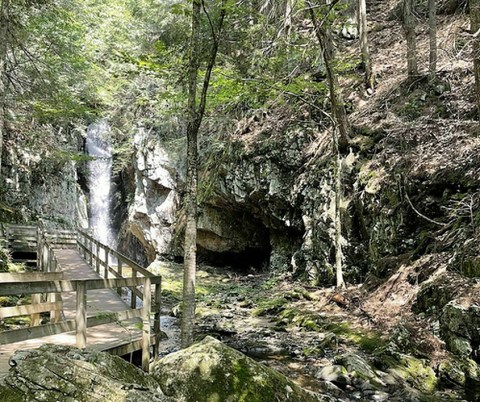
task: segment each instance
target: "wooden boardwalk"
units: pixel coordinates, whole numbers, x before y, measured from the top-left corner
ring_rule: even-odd
[[[142,333],[136,324],[142,321],[137,318],[126,322],[106,324],[87,329],[88,346],[102,351],[114,349],[141,339]],[[49,343],[76,346],[76,332],[63,333],[0,346],[0,378],[4,377],[9,369],[8,360],[16,350],[36,348],[44,344]],[[129,307],[113,289],[100,289],[87,292],[87,317],[93,317],[110,312],[126,311]],[[72,280],[81,279],[100,279],[101,277],[83,260],[75,249],[54,250],[64,275],[64,279]],[[66,292],[62,294],[63,306],[63,312],[65,319],[74,319],[76,314],[76,292]]]
[[[141,314],[137,314],[136,317],[121,321],[110,319],[110,323],[88,327],[86,331],[87,347],[120,355],[124,355],[136,350],[140,350],[145,343],[145,333],[142,329],[142,321]],[[96,264],[97,272],[87,263],[89,258],[82,258],[77,250],[72,248],[62,249],[52,248],[59,269],[63,274],[63,282],[76,281],[101,280],[108,283],[108,269],[112,273],[113,268],[106,264]],[[5,377],[9,369],[9,359],[16,350],[36,348],[48,343],[74,346],[78,345],[78,331],[70,331],[39,337],[33,337],[19,342],[4,344],[0,344],[0,381]],[[87,291],[86,317],[101,320],[113,313],[122,314],[128,310],[134,312],[119,295],[115,289],[109,288],[102,289],[94,288]],[[79,327],[77,309],[77,290],[72,289],[72,291],[62,291],[61,296],[63,307],[61,320],[57,326],[65,320],[77,320],[77,330]],[[90,252],[90,263],[92,261],[91,256],[102,262],[97,248],[97,256]],[[144,274],[148,274],[144,269],[138,267]],[[151,339],[149,330],[146,339]],[[142,293],[137,288],[135,293]],[[134,301],[131,305],[136,305],[137,300]],[[149,305],[146,311],[151,311]],[[118,273],[117,278],[122,278]],[[148,294],[143,289],[144,295]],[[33,329],[40,327],[29,327]],[[152,339],[152,344],[156,341]]]

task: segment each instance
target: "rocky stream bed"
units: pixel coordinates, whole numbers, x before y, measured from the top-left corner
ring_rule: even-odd
[[[284,374],[306,389],[334,396],[342,401],[479,401],[480,368],[473,360],[446,352],[442,341],[431,332],[425,330],[425,321],[408,317],[408,305],[401,314],[390,329],[380,320],[374,320],[369,312],[376,308],[381,317],[387,303],[375,306],[375,292],[368,297],[363,287],[351,287],[342,292],[306,286],[293,281],[289,274],[279,274],[247,272],[241,273],[230,270],[204,266],[198,274],[197,339],[210,335],[264,364]],[[164,354],[178,349],[178,325],[172,317],[180,314],[181,269],[173,264],[155,263],[149,269],[164,275],[165,315],[163,327],[170,337],[165,341]]]

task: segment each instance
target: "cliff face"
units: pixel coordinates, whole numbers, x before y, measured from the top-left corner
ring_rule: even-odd
[[[69,227],[74,227],[78,224],[83,227],[88,226],[87,200],[79,184],[78,168],[82,166],[83,136],[80,131],[55,133],[53,128],[47,128],[45,132],[41,132],[38,137],[33,139],[20,135],[14,139],[8,138],[6,142],[2,170],[5,186],[2,190],[2,197],[6,205],[12,207],[1,211],[0,220],[4,221],[25,222],[32,222],[41,219],[54,225]]]

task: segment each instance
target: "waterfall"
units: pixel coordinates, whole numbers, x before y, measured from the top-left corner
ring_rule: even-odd
[[[88,162],[88,167],[89,173],[88,177],[90,216],[90,228],[93,229],[94,237],[103,243],[113,247],[115,237],[111,221],[111,183],[112,161],[112,148],[110,142],[110,126],[106,120],[101,120],[90,125],[87,130],[86,151],[88,155],[94,158]]]

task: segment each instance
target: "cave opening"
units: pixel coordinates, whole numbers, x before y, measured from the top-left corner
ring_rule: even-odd
[[[217,252],[208,250],[200,246],[197,247],[198,255],[198,262],[201,263],[217,267],[228,267],[233,269],[238,272],[246,272],[266,270],[268,268],[270,256],[272,250],[269,244],[262,247],[247,247],[246,249],[239,251],[233,251]]]

